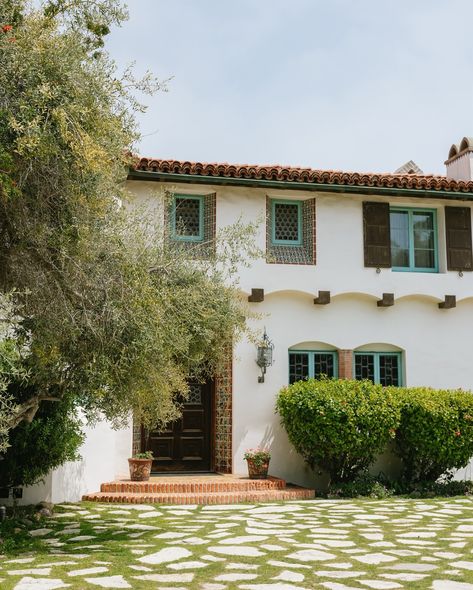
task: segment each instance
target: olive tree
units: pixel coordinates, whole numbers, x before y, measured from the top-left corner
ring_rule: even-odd
[[[34,6],[18,0],[0,0],[0,300],[10,308],[0,319],[4,328],[0,340],[0,437],[5,448],[8,432],[25,422],[32,423],[43,404],[67,402],[68,413],[80,407],[90,421],[102,415],[117,426],[133,412],[138,420],[159,427],[180,415],[176,394],[186,394],[189,373],[199,376],[214,372],[223,361],[225,350],[244,328],[247,312],[232,276],[236,265],[252,254],[253,228],[237,223],[218,236],[214,256],[197,261],[163,238],[163,228],[153,220],[137,219],[128,205],[125,183],[138,133],[134,115],[143,108],[135,99],[136,90],[149,93],[166,89],[149,75],[136,81],[129,70],[121,75],[103,47],[103,39],[113,25],[119,25],[127,18],[124,8],[115,0],[50,0]]]

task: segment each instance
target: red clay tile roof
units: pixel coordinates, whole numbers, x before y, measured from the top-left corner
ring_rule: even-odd
[[[144,171],[180,175],[190,175],[219,178],[231,178],[291,182],[314,184],[376,187],[438,191],[445,191],[461,193],[473,193],[473,181],[458,181],[439,175],[430,175],[346,172],[331,170],[323,170],[275,165],[245,165],[222,163],[205,163],[174,160],[153,159],[142,157],[136,160],[134,167],[135,171]]]

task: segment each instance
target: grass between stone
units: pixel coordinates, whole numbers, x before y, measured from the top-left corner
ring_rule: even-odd
[[[53,516],[19,529],[12,520],[0,527],[4,553],[0,557],[0,589],[5,590],[49,590],[66,587],[75,590],[98,588],[131,588],[135,589],[176,588],[219,590],[238,588],[244,590],[287,590],[321,588],[344,590],[370,588],[388,590],[397,588],[447,590],[473,590],[473,499],[462,497],[444,499],[321,500],[275,504],[219,506],[162,506],[83,503],[57,506]]]

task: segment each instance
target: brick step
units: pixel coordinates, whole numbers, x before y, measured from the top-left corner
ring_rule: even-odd
[[[151,493],[155,494],[184,493],[234,492],[247,491],[270,490],[281,490],[286,488],[286,482],[282,479],[271,476],[263,480],[258,480],[246,478],[231,478],[231,479],[215,477],[199,480],[198,478],[186,480],[181,479],[173,481],[170,477],[160,479],[156,478],[147,482],[136,482],[127,480],[102,483],[100,491],[105,493]]]
[[[196,504],[203,505],[232,504],[244,502],[256,503],[311,499],[315,497],[314,490],[293,486],[282,489],[273,489],[193,493],[144,493],[100,492],[84,495],[82,499],[86,501],[113,503],[152,504]]]

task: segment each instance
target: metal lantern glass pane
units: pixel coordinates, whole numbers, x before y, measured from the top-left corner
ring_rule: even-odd
[[[272,362],[272,357],[273,351],[271,346],[265,344],[258,347],[257,358],[257,362],[260,367],[266,367],[271,366]]]

